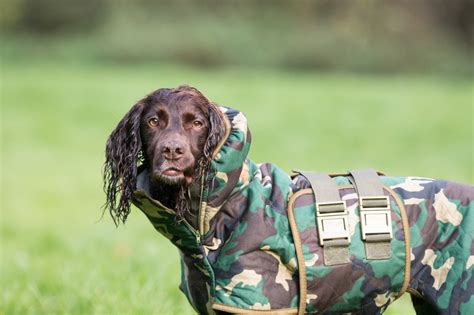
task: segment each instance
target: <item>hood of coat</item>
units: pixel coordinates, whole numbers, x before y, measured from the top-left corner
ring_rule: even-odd
[[[209,230],[210,222],[233,193],[240,190],[249,182],[249,171],[246,162],[251,142],[251,134],[248,128],[246,116],[241,112],[227,107],[219,107],[226,126],[226,134],[214,153],[210,169],[203,186],[202,200],[199,213],[199,230],[204,236]]]
[[[193,199],[194,209],[198,214],[198,227],[194,228],[189,222],[184,222],[185,227],[204,234],[209,230],[209,223],[229,197],[233,191],[244,185],[249,174],[242,171],[250,148],[251,136],[245,115],[239,111],[228,107],[218,106],[225,128],[225,135],[214,151],[209,171],[200,183],[196,183],[191,189],[197,197]],[[175,210],[167,208],[157,200],[150,197],[150,183],[148,171],[144,169],[139,173],[137,181],[137,189],[134,194],[134,204],[142,210],[149,218],[157,229],[172,241],[173,236],[167,225],[166,221],[176,221]]]

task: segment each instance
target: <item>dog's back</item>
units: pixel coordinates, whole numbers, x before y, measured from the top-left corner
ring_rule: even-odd
[[[474,309],[473,266],[474,187],[450,182],[422,178],[377,176],[377,180],[383,187],[379,201],[386,200],[388,204],[375,212],[375,230],[390,233],[375,233],[375,241],[371,244],[363,236],[361,222],[360,191],[349,174],[334,177],[330,180],[336,185],[338,202],[335,208],[344,204],[341,213],[331,213],[333,205],[329,204],[329,214],[317,208],[315,194],[321,193],[303,176],[291,177],[272,163],[257,164],[246,158],[250,145],[250,137],[244,114],[228,108],[220,108],[230,125],[226,139],[213,157],[210,172],[196,191],[201,191],[196,203],[197,226],[185,220],[176,220],[176,212],[150,197],[146,187],[147,174],[140,174],[134,202],[148,217],[156,228],[180,249],[182,266],[182,282],[180,287],[199,314],[220,311],[234,313],[272,310],[289,314],[308,312],[378,314],[407,289],[423,298],[429,304],[418,304],[420,308],[431,309],[443,314],[470,314]],[[331,237],[322,244],[320,236],[321,226],[327,223],[328,235],[345,234],[347,239],[331,248]],[[367,198],[369,208],[374,200]],[[332,217],[321,222],[321,217]]]
[[[411,177],[379,177],[391,199],[391,220],[395,232],[391,244],[391,258],[383,260],[369,260],[360,237],[361,214],[358,196],[352,186],[353,178],[341,177],[333,179],[341,186],[340,192],[348,206],[352,240],[350,249],[351,257],[351,266],[349,270],[343,265],[328,267],[321,260],[317,266],[322,269],[339,271],[315,277],[308,285],[312,294],[320,299],[332,291],[341,293],[346,297],[336,304],[328,297],[328,304],[332,310],[343,309],[350,311],[350,304],[356,303],[358,311],[369,313],[377,312],[377,308],[383,309],[406,289],[400,286],[407,286],[408,291],[424,299],[431,307],[421,304],[416,307],[433,309],[440,313],[453,314],[459,313],[468,314],[467,309],[473,310],[474,304],[472,297],[474,290],[473,264],[474,254],[474,187],[453,182]],[[295,199],[294,212],[298,211],[298,202],[304,208],[304,197],[312,208],[315,200],[310,193]],[[313,233],[312,247],[319,242],[319,235]],[[322,253],[322,248],[313,248],[313,252]],[[362,298],[357,301],[357,294],[362,294]],[[315,301],[314,305],[320,307],[321,304]],[[341,287],[346,287],[345,292],[341,292]],[[402,262],[407,259],[408,266]],[[307,222],[314,218],[306,218]]]

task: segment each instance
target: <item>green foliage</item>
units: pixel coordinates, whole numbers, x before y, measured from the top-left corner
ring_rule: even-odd
[[[73,0],[2,0],[2,10],[0,14],[0,25],[11,31],[24,31],[36,34],[49,35],[47,34],[74,32],[89,30],[97,26],[105,12],[107,0],[83,0],[79,1]]]
[[[473,21],[469,0],[437,1],[220,1],[213,0],[185,1],[67,0],[5,0],[5,10],[0,16],[5,29],[3,41],[7,43],[6,53],[17,58],[40,54],[49,58],[86,59],[99,61],[125,63],[172,62],[204,66],[237,65],[257,67],[279,67],[295,69],[315,69],[366,72],[439,72],[457,74],[472,74],[471,54]]]
[[[196,86],[212,99],[222,104],[239,108],[247,114],[254,139],[249,157],[258,162],[269,160],[288,170],[292,168],[334,171],[370,166],[394,175],[415,175],[474,182],[472,142],[472,80],[421,76],[378,76],[250,69],[241,68],[207,69],[157,65],[123,66],[29,61],[31,62],[2,64],[1,123],[1,246],[0,313],[9,314],[193,314],[183,295],[178,292],[179,272],[178,253],[166,240],[155,232],[143,214],[133,210],[126,225],[116,229],[107,213],[102,220],[100,206],[104,201],[100,173],[106,139],[119,120],[134,102],[153,89],[186,83]],[[389,314],[409,314],[411,308],[403,301],[391,308]]]

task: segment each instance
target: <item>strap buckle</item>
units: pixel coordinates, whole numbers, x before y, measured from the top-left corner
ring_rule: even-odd
[[[323,246],[325,240],[342,239],[346,239],[349,244],[350,242],[350,233],[348,223],[348,213],[345,201],[337,201],[333,202],[316,202],[317,223],[320,245]]]
[[[367,235],[380,234],[385,234],[389,240],[393,238],[392,231],[389,197],[387,196],[372,196],[370,197],[359,197],[359,204],[361,220],[361,225],[362,239],[366,241]]]

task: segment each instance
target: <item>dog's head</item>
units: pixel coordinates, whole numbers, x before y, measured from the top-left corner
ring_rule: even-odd
[[[133,192],[136,188],[139,164],[148,169],[151,183],[156,186],[166,187],[179,192],[174,203],[179,214],[188,209],[189,203],[187,190],[190,185],[200,177],[209,166],[213,152],[225,132],[224,123],[216,105],[211,102],[197,89],[187,86],[181,86],[173,89],[165,88],[157,90],[135,104],[119,123],[108,139],[106,147],[106,161],[104,167],[104,189],[107,195],[107,200],[105,206],[110,212],[116,223],[124,222],[129,212]]]

